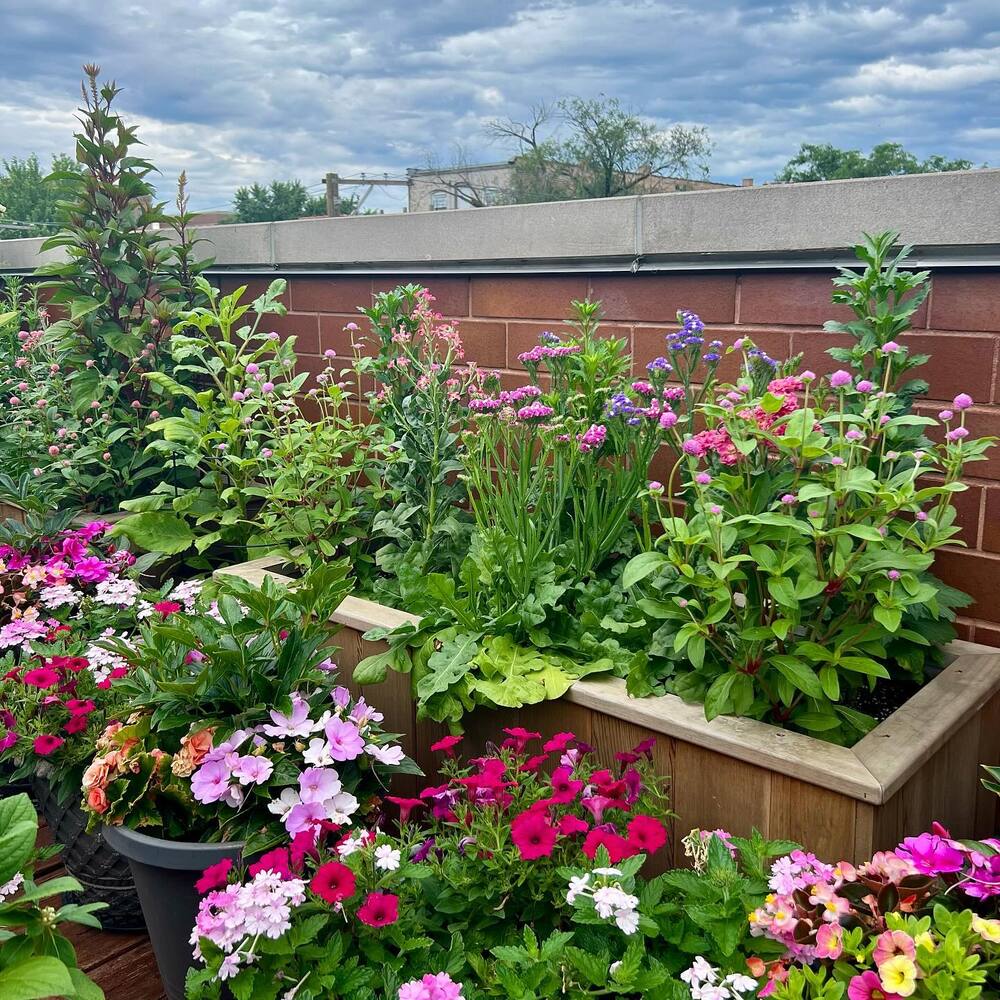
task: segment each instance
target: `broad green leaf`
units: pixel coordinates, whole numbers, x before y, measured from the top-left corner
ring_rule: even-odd
[[[113,536],[125,536],[138,546],[147,551],[171,555],[180,553],[190,548],[196,536],[186,521],[171,513],[163,511],[147,511],[126,517],[117,523],[109,534]]]
[[[0,971],[0,996],[5,1000],[45,1000],[45,998],[73,996],[75,992],[73,981],[66,966],[56,958],[45,956],[35,956]]]
[[[626,589],[630,588],[653,573],[658,571],[666,562],[666,558],[662,553],[649,551],[641,553],[632,558],[624,569],[622,577],[622,586]]]

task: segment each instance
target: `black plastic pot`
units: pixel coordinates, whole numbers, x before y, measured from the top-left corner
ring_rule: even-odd
[[[54,842],[62,846],[61,861],[68,872],[83,885],[83,892],[64,894],[64,902],[80,903],[103,902],[108,906],[97,915],[105,931],[141,931],[146,928],[128,860],[107,844],[100,833],[90,834],[86,832],[87,818],[76,801],[60,802],[45,777],[37,775],[31,780],[35,801],[51,832]]]
[[[195,964],[190,937],[197,913],[200,898],[195,886],[204,869],[226,858],[237,860],[242,850],[242,843],[208,844],[170,841],[150,836],[122,827],[104,827],[104,839],[128,860],[163,984],[168,1000],[184,1000],[186,972]]]

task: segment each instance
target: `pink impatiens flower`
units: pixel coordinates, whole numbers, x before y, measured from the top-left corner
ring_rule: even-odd
[[[360,734],[357,726],[350,722],[334,718],[326,723],[325,730],[330,756],[336,761],[353,761],[364,752],[365,741]]]

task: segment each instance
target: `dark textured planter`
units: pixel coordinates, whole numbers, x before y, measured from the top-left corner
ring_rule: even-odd
[[[55,843],[62,846],[62,862],[67,871],[83,885],[83,892],[63,894],[65,901],[76,903],[104,902],[108,907],[97,914],[103,929],[109,931],[142,931],[145,927],[139,900],[127,859],[107,844],[100,833],[90,834],[86,832],[87,817],[75,801],[60,803],[45,777],[36,775],[31,784],[37,805],[51,832]]]
[[[226,858],[238,859],[242,848],[242,843],[208,844],[170,841],[150,836],[122,827],[104,827],[104,839],[129,861],[160,975],[168,1000],[184,1000],[186,972],[195,965],[190,938],[197,913],[200,897],[194,886],[204,869]]]

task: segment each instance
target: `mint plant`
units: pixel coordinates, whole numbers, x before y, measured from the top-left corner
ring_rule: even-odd
[[[104,992],[78,968],[74,947],[60,932],[60,924],[73,923],[100,930],[101,926],[96,914],[108,904],[102,903],[54,905],[54,897],[64,893],[82,892],[83,888],[75,878],[65,876],[49,879],[40,884],[34,881],[34,866],[41,859],[52,856],[59,848],[37,849],[38,816],[28,796],[21,794],[0,799],[0,995],[6,1000],[36,1000],[43,997],[58,997],[70,1000],[103,1000]]]

